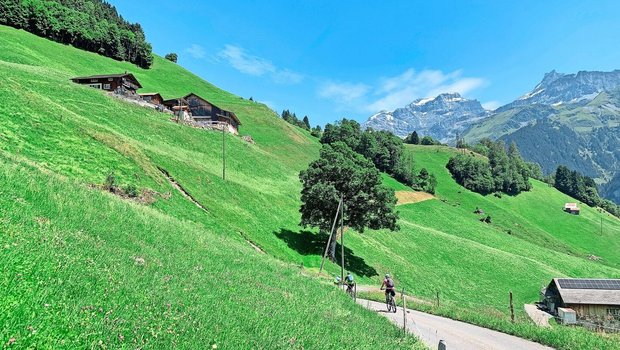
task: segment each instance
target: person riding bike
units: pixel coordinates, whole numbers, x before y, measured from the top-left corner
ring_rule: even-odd
[[[348,272],[346,277],[345,278],[345,283],[347,286],[347,292],[352,292],[355,284],[353,276],[350,272]]]
[[[390,275],[391,274],[385,274],[385,277],[382,284],[380,288],[382,290],[383,290],[385,286],[385,294],[387,298],[388,294],[390,294],[393,298],[395,295],[395,285],[393,280]]]
[[[338,286],[341,284],[341,280],[340,276],[336,275],[335,274],[334,284]]]

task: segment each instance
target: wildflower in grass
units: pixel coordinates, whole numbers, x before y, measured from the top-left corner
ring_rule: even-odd
[[[212,347],[212,349],[217,349],[217,344],[213,344]]]

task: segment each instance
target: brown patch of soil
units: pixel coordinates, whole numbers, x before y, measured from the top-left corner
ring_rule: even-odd
[[[396,191],[395,194],[397,198],[397,205],[401,205],[406,204],[415,203],[432,199],[436,198],[429,193],[416,191]]]

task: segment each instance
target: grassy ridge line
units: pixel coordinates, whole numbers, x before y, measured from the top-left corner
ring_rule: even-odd
[[[0,190],[0,219],[2,226],[0,237],[0,293],[5,296],[0,301],[0,339],[4,345],[13,337],[17,347],[60,348],[93,347],[122,348],[161,348],[166,347],[195,348],[197,344],[217,344],[220,349],[256,348],[374,348],[387,344],[398,347],[419,348],[413,338],[396,338],[398,331],[388,322],[354,304],[343,294],[331,287],[309,282],[297,269],[255,252],[245,244],[210,232],[191,222],[179,220],[144,206],[125,202],[115,197],[33,169],[13,157],[9,160],[2,155],[0,159],[0,179],[4,185]]]
[[[0,55],[0,60],[30,66],[45,67],[44,71],[60,81],[69,83],[68,79],[74,76],[121,72],[128,71],[134,73],[144,87],[141,91],[148,92],[160,92],[166,99],[185,95],[190,92],[197,93],[221,107],[234,111],[239,117],[243,125],[239,131],[243,134],[250,134],[259,145],[274,155],[286,161],[307,163],[313,154],[309,154],[312,147],[306,148],[304,152],[300,152],[300,145],[312,146],[318,143],[309,133],[280,120],[275,113],[264,104],[247,100],[221,89],[202,79],[180,66],[156,55],[152,68],[145,70],[126,62],[120,62],[95,54],[45,40],[29,33],[0,25],[0,47],[6,48]],[[283,130],[287,137],[282,137]]]

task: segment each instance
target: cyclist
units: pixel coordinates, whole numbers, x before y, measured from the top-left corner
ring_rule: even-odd
[[[336,275],[335,276],[334,284],[338,286],[341,284],[341,280],[340,276]]]
[[[385,294],[387,299],[388,294],[390,294],[393,298],[395,295],[395,290],[394,292],[395,287],[394,282],[390,275],[391,274],[385,274],[385,277],[382,284],[380,288],[382,290],[383,290],[385,286]]]
[[[355,284],[354,279],[351,273],[349,272],[348,272],[346,277],[345,278],[345,283],[347,286],[347,292],[352,292]]]

